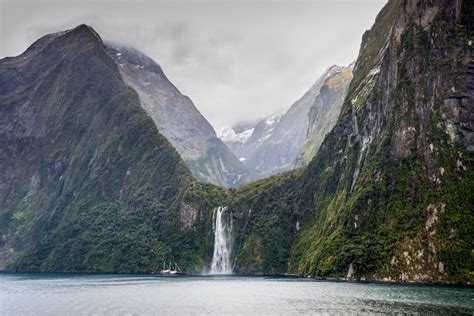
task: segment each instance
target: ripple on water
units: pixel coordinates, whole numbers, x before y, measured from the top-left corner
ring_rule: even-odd
[[[0,314],[10,315],[29,314],[39,315],[90,314],[153,314],[158,312],[168,314],[194,314],[198,313],[213,314],[233,313],[246,314],[302,313],[365,314],[474,314],[474,289],[458,287],[352,283],[315,281],[304,279],[224,276],[218,277],[170,277],[99,275],[25,275],[3,274],[0,277]]]

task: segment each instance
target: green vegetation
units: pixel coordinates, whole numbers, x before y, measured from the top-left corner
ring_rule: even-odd
[[[365,35],[353,80],[336,126],[323,142],[316,156],[304,170],[290,180],[281,180],[277,177],[246,186],[238,192],[237,205],[248,210],[246,214],[258,213],[255,217],[245,222],[245,229],[238,234],[236,261],[243,271],[257,270],[266,273],[285,271],[323,276],[345,277],[352,263],[353,277],[401,280],[418,280],[473,281],[472,249],[474,229],[472,207],[472,156],[459,141],[452,141],[444,118],[449,110],[443,104],[452,91],[451,87],[466,73],[445,70],[465,68],[468,36],[460,34],[461,26],[453,24],[442,11],[435,18],[431,28],[425,29],[409,23],[398,41],[390,35],[391,26],[402,10],[394,0],[386,6],[379,16],[372,30]],[[361,144],[363,136],[356,135],[352,115],[355,111],[359,133],[371,139],[365,149]],[[397,68],[396,81],[392,84],[387,73]],[[351,190],[357,167],[360,171]],[[379,68],[381,73],[369,74],[374,68]],[[300,231],[295,229],[296,221],[302,226]],[[280,252],[289,246],[291,252]],[[462,83],[455,88],[462,91]]]
[[[14,131],[3,138],[2,148],[11,150],[2,157],[0,182],[10,184],[0,190],[2,230],[5,234],[2,255],[10,268],[22,271],[60,271],[147,272],[155,270],[162,260],[176,261],[184,268],[191,270],[199,266],[204,254],[199,252],[201,236],[193,230],[181,229],[179,211],[183,198],[195,182],[172,146],[158,133],[154,124],[140,106],[137,94],[122,82],[115,65],[92,32],[83,27],[55,39],[48,49],[35,59],[43,65],[41,80],[19,78],[32,86],[21,91],[15,90],[1,95],[1,116],[18,122]],[[31,107],[35,117],[30,117],[27,112],[19,116],[12,110],[21,106],[22,100],[33,98],[37,100]],[[32,128],[31,137],[21,129],[23,120]],[[7,262],[10,247],[16,251],[13,262]],[[79,42],[88,49],[78,51],[74,47]],[[62,51],[60,60],[56,60],[57,49]],[[9,71],[2,71],[0,76],[9,76]],[[28,68],[33,66],[27,63],[19,66]],[[3,70],[9,66],[8,59],[3,66]]]
[[[216,182],[208,175],[212,175],[222,183],[228,183],[231,187],[243,182],[242,181],[241,177],[246,175],[246,171],[242,164],[237,159],[221,141],[216,138],[209,140],[209,145],[205,155],[199,159],[195,160],[188,160],[187,163],[192,170],[198,181],[212,183]],[[235,183],[231,183],[230,179],[234,179]],[[227,165],[222,165],[224,160]]]
[[[440,11],[428,27],[420,27],[416,17],[397,1],[390,1],[379,15],[372,30],[365,34],[351,85],[336,125],[323,141],[316,155],[306,167],[228,190],[196,182],[168,142],[158,133],[151,120],[140,107],[137,95],[121,81],[114,64],[96,46],[58,61],[43,57],[40,80],[18,80],[17,90],[4,89],[0,97],[0,116],[33,127],[33,133],[22,129],[2,130],[1,146],[9,150],[0,157],[0,184],[0,229],[7,232],[1,242],[0,261],[19,271],[62,271],[147,272],[155,270],[162,260],[175,261],[186,271],[198,271],[210,262],[213,242],[212,213],[216,206],[228,206],[233,216],[235,270],[242,273],[268,274],[288,272],[321,276],[346,277],[351,269],[355,278],[429,281],[473,282],[474,195],[473,155],[468,151],[469,141],[456,126],[469,123],[460,112],[469,87],[470,47],[466,44],[472,36],[472,26],[463,24],[466,9],[461,10],[461,19],[451,16],[455,10]],[[33,95],[37,101],[33,115],[16,116],[14,111]],[[7,60],[0,67],[0,83],[11,73]]]

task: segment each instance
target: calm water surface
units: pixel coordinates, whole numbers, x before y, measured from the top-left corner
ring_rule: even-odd
[[[306,279],[226,276],[180,277],[172,277],[109,275],[46,275],[0,274],[0,315],[132,315],[155,314],[335,314],[403,314],[438,315],[458,315],[463,314],[474,315],[474,289],[457,287],[373,284],[315,281]]]

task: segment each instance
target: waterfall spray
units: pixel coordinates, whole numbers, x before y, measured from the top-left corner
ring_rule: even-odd
[[[232,272],[231,259],[230,261],[232,246],[232,216],[227,223],[223,218],[223,214],[227,209],[227,207],[218,207],[213,214],[214,247],[213,256],[211,264],[210,274],[231,274]]]

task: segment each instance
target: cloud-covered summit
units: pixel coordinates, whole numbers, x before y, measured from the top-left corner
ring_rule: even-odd
[[[169,2],[165,1],[65,1],[1,0],[0,5],[0,57],[18,55],[35,39],[45,34],[69,28],[82,23],[92,25],[104,39],[130,45],[144,52],[161,65],[170,78],[182,92],[190,96],[204,116],[217,128],[279,112],[308,89],[317,77],[331,64],[347,65],[357,57],[361,34],[373,24],[376,14],[386,1],[382,0],[354,1],[350,2],[330,1],[188,1]]]

